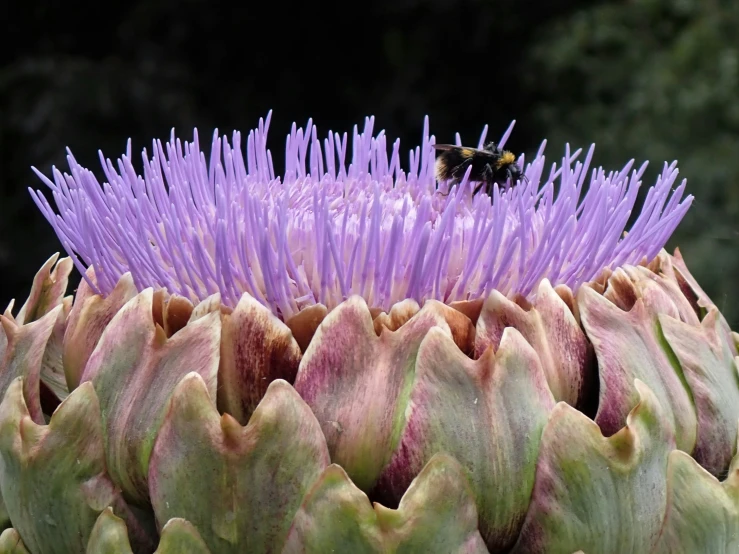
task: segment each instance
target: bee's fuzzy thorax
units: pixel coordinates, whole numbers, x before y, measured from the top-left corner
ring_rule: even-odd
[[[515,156],[512,152],[508,151],[504,151],[500,157],[496,162],[496,167],[498,168],[515,163]]]

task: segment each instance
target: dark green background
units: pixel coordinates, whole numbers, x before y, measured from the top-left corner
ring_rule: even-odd
[[[186,139],[195,125],[207,137],[215,125],[223,132],[251,129],[270,108],[274,110],[270,148],[280,154],[291,123],[312,117],[320,130],[348,131],[369,114],[407,149],[419,143],[423,115],[428,114],[438,141],[452,141],[455,130],[473,142],[486,122],[496,138],[512,118],[519,121],[509,146],[532,154],[545,136],[551,161],[560,156],[566,141],[577,147],[597,143],[595,164],[619,169],[629,158],[652,161],[646,184],[650,184],[664,161],[676,160],[696,201],[669,246],[680,245],[691,269],[734,326],[739,322],[739,296],[734,287],[739,261],[739,97],[739,2],[688,0],[490,2],[442,0],[380,0],[371,2],[235,3],[159,0],[126,3],[119,0],[105,3],[12,2],[3,33],[6,48],[0,51],[0,305],[16,296],[22,303],[36,269],[61,246],[28,196],[27,186],[42,187],[29,168],[33,164],[48,174],[53,163],[66,169],[65,146],[69,146],[82,164],[97,170],[97,149],[113,159],[122,153],[130,136],[137,152],[154,138],[166,138],[172,126]]]

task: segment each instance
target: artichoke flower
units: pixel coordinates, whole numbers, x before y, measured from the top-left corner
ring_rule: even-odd
[[[214,135],[209,158],[201,151],[197,131],[191,143],[155,141],[137,171],[129,148],[116,164],[101,156],[104,184],[68,154],[70,174],[38,175],[51,191],[53,205],[40,190],[30,192],[69,255],[53,255],[37,274],[29,298],[16,314],[12,303],[1,317],[0,350],[0,551],[4,553],[565,553],[714,553],[739,549],[739,386],[736,335],[690,273],[678,250],[671,256],[663,247],[691,204],[674,164],[666,164],[635,218],[631,218],[646,165],[609,172],[590,168],[593,153],[567,149],[560,163],[545,166],[544,143],[533,160],[518,159],[527,178],[514,187],[474,196],[468,178],[448,190],[434,179],[434,140],[425,121],[422,143],[402,170],[399,144],[373,132],[374,119],[353,132],[350,159],[347,135],[331,134],[321,143],[312,124],[287,136],[284,176],[277,178],[266,143],[269,117],[246,137]],[[64,295],[74,266],[84,277],[74,297]]]

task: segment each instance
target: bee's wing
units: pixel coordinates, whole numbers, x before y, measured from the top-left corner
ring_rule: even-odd
[[[434,146],[436,150],[442,150],[446,151],[451,150],[460,149],[463,147],[449,144],[435,144]]]
[[[460,146],[448,144],[438,144],[434,145],[437,150],[447,151],[451,151],[456,150],[464,153],[469,156],[475,154],[491,154],[491,152],[489,151],[466,146]]]

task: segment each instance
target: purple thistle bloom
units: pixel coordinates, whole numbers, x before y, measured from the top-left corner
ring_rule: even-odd
[[[321,143],[310,120],[305,130],[293,125],[286,144],[284,178],[276,177],[266,141],[270,115],[248,134],[244,158],[240,133],[235,132],[231,141],[214,133],[209,161],[201,150],[197,131],[191,144],[171,136],[169,143],[154,142],[152,158],[143,151],[143,177],[133,169],[131,143],[116,165],[99,154],[107,181],[103,185],[69,153],[70,176],[53,169],[54,182],[33,169],[52,191],[56,212],[41,191],[30,192],[83,276],[85,266],[93,266],[96,279],[93,290],[108,294],[122,275],[130,271],[137,288],[164,287],[195,302],[218,292],[226,305],[234,306],[245,291],[285,320],[307,306],[322,302],[329,310],[354,293],[363,296],[370,306],[386,309],[402,299],[437,299],[447,303],[484,297],[494,288],[505,294],[531,295],[543,278],[575,289],[600,275],[601,270],[656,257],[690,206],[693,196],[683,197],[685,180],[672,192],[678,172],[675,162],[666,164],[629,233],[623,237],[647,163],[632,172],[633,160],[618,172],[590,169],[594,145],[581,163],[568,147],[559,167],[545,168],[544,141],[531,163],[518,159],[527,179],[509,190],[495,189],[492,201],[484,193],[471,198],[471,184],[465,180],[445,197],[446,185],[436,186],[434,140],[426,117],[422,145],[411,151],[408,171],[401,169],[399,140],[394,141],[390,154],[384,130],[373,136],[374,117],[366,119],[363,133],[354,128],[350,160],[346,135],[331,134]],[[501,141],[503,145],[513,128],[513,122]]]

